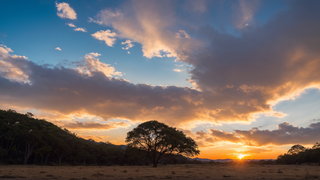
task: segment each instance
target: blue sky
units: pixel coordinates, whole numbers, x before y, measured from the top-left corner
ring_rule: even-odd
[[[109,47],[102,42],[92,38],[90,34],[100,30],[109,29],[113,28],[99,25],[88,21],[90,17],[94,17],[100,10],[114,8],[118,8],[125,1],[113,1],[109,2],[99,1],[72,1],[68,2],[77,13],[77,20],[63,19],[57,16],[57,9],[55,6],[56,1],[34,1],[31,3],[27,1],[2,1],[1,11],[0,13],[2,18],[1,23],[5,26],[2,26],[0,40],[9,47],[14,47],[14,53],[27,56],[30,60],[40,64],[47,63],[54,65],[66,61],[75,61],[83,59],[84,55],[90,52],[97,52],[101,54],[100,61],[111,65],[121,72],[126,73],[123,77],[133,83],[145,83],[155,85],[162,85],[193,86],[185,79],[189,78],[187,71],[178,73],[171,70],[178,68],[174,65],[185,65],[182,63],[177,63],[173,61],[177,58],[149,58],[143,57],[140,43],[135,43],[129,54],[124,51],[121,44],[125,39],[119,40],[115,43],[114,47]],[[219,11],[219,7],[222,3],[213,3],[209,5],[214,9],[208,13],[206,17],[210,17],[209,24],[221,31],[237,36],[242,34],[227,21],[230,16],[234,2],[230,1],[225,4],[224,11]],[[272,14],[285,9],[285,5],[282,1],[274,2],[261,2],[262,9],[256,16],[258,22],[265,23]],[[79,27],[85,28],[87,32],[76,32],[70,27],[65,24],[72,23]],[[182,6],[184,2],[179,2],[176,6]],[[225,16],[224,22],[220,20],[222,16]],[[62,51],[55,50],[56,47],[60,47]]]
[[[102,1],[42,1],[2,0],[0,4],[0,102],[0,109],[15,109],[19,112],[33,111],[38,118],[43,118],[70,129],[85,138],[92,138],[98,141],[108,141],[118,144],[123,144],[126,133],[140,123],[148,120],[155,119],[177,127],[196,140],[203,151],[202,157],[235,157],[235,152],[222,152],[233,147],[244,154],[255,149],[256,153],[246,154],[252,158],[275,158],[286,147],[299,142],[309,147],[320,135],[314,133],[320,116],[319,67],[319,18],[317,10],[320,2],[249,0],[217,1]],[[245,133],[259,133],[263,138],[248,137]],[[210,151],[219,149],[220,155],[212,155]],[[261,154],[263,148],[271,150],[265,155]],[[281,141],[276,138],[282,133],[283,137]],[[308,141],[299,137],[309,137]],[[271,139],[267,143],[264,139]]]
[[[77,20],[63,19],[57,16],[57,10],[55,6],[55,1],[35,1],[32,3],[25,1],[2,1],[1,12],[1,17],[7,17],[2,19],[1,22],[4,26],[1,27],[1,35],[0,40],[9,47],[14,47],[14,53],[27,56],[30,60],[41,64],[46,63],[54,65],[66,61],[77,61],[83,59],[84,55],[90,52],[97,52],[101,54],[100,61],[113,66],[118,70],[125,73],[124,78],[129,80],[133,83],[145,83],[155,85],[165,85],[192,86],[186,80],[189,75],[185,72],[177,73],[172,70],[176,68],[175,64],[183,64],[173,62],[176,58],[155,58],[151,59],[143,57],[141,50],[141,45],[137,44],[131,49],[129,54],[123,49],[121,43],[125,40],[119,40],[113,47],[109,47],[104,43],[93,38],[89,35],[97,31],[107,29],[106,27],[88,22],[88,17],[94,17],[100,10],[117,6],[120,2],[104,2],[82,1],[80,4],[75,1],[68,3],[74,3],[73,9],[78,12]],[[88,32],[76,32],[65,23],[72,23],[79,27],[84,27]],[[60,47],[62,51],[55,50],[56,47]],[[7,7],[15,7],[13,9]]]

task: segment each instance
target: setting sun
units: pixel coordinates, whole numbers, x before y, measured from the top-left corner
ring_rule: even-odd
[[[246,156],[243,154],[239,154],[238,157],[240,160],[244,157]]]

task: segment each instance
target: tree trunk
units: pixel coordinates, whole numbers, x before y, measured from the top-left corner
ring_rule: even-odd
[[[41,162],[40,162],[42,166],[43,164],[43,154],[41,157]]]
[[[158,164],[155,162],[153,164],[154,169],[155,168],[156,168]]]
[[[35,146],[31,146],[31,143],[27,143],[25,151],[24,162],[24,164],[27,164],[28,160],[32,154],[33,148]]]
[[[63,157],[65,156],[65,153],[62,153],[60,156],[57,152],[58,158],[59,156],[58,164],[59,166],[61,162]]]
[[[58,165],[62,164],[61,163],[62,157],[63,156],[59,157],[59,161]]]
[[[156,156],[154,154],[153,161],[153,167],[156,168],[158,164],[158,162]]]
[[[33,163],[31,164],[36,164],[37,162],[37,157],[38,157],[36,153],[33,160]]]
[[[29,154],[28,148],[29,149],[27,144],[25,151],[24,160],[24,164],[27,164],[28,160],[28,158],[30,157]]]
[[[45,164],[46,166],[48,158],[50,154],[50,153],[48,153],[46,159]]]
[[[7,146],[7,152],[9,152],[14,144],[14,142],[13,140],[9,146]]]

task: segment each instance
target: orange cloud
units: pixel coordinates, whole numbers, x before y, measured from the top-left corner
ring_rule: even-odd
[[[101,10],[94,19],[89,19],[89,21],[104,25],[112,26],[117,33],[117,37],[125,39],[130,39],[138,43],[142,44],[142,49],[144,56],[148,58],[157,57],[176,57],[183,58],[182,52],[186,51],[191,52],[191,50],[200,45],[200,41],[190,38],[190,37],[185,30],[169,31],[168,28],[176,23],[176,19],[172,10],[172,2],[156,1],[133,1],[125,4],[122,9],[113,10],[111,9]],[[166,12],[162,11],[166,8]]]
[[[129,125],[123,122],[104,123],[100,123],[92,121],[86,122],[82,122],[76,121],[74,122],[62,122],[58,123],[64,128],[71,129],[87,129],[100,130],[104,130],[115,129],[119,127],[125,127]]]
[[[275,145],[279,146],[283,145],[302,144],[313,144],[319,140],[320,136],[320,122],[312,123],[306,128],[302,127],[296,127],[286,122],[282,122],[284,123],[278,125],[278,129],[274,130],[260,130],[256,127],[249,130],[234,130],[234,132],[225,132],[215,129],[210,129],[208,133],[201,131],[195,133],[195,137],[200,144],[204,144],[207,146],[211,146],[215,143],[224,142],[228,142],[241,144],[253,147],[249,147],[248,154],[250,149],[254,152],[262,149],[254,146],[260,146]]]
[[[75,69],[79,71],[81,73],[91,75],[93,71],[94,72],[102,72],[105,76],[109,77],[116,76],[122,76],[122,73],[118,71],[116,71],[116,69],[108,64],[107,64],[100,62],[98,56],[101,56],[101,54],[92,52],[87,54],[86,54],[83,61],[72,63],[76,65],[76,67]]]
[[[91,139],[97,142],[108,142],[107,139],[109,136],[101,135],[97,136],[91,135],[80,135],[81,138],[87,139]]]
[[[253,146],[243,146],[239,148],[233,148],[234,152],[235,155],[242,154],[250,157],[250,156],[259,154],[268,153],[272,152],[274,147],[272,146],[255,147]]]

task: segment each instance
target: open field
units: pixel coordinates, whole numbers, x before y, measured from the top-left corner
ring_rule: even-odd
[[[294,179],[320,179],[320,166],[296,165],[215,165],[203,164],[197,165],[193,164],[191,165],[161,165],[157,168],[153,168],[150,166],[35,166],[31,165],[25,166],[16,165],[0,166],[0,179],[64,179],[68,180],[103,179],[146,179],[201,179],[205,180],[212,179],[221,179],[225,180],[230,179],[244,179],[248,180],[255,179],[287,179],[285,180]]]

